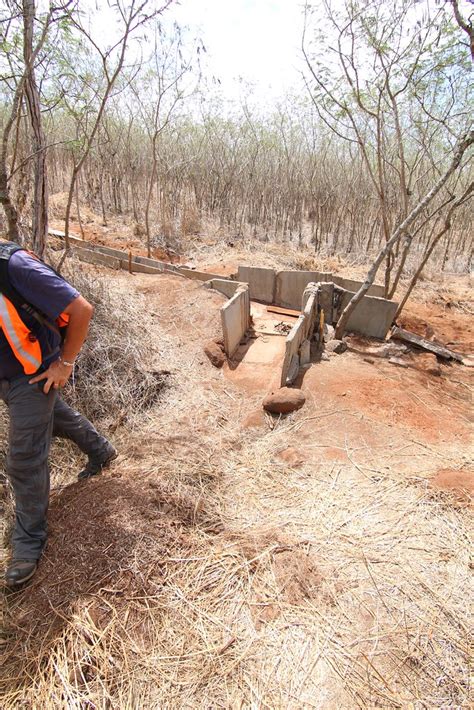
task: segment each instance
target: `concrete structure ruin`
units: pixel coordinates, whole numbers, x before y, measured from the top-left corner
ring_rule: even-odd
[[[297,375],[300,367],[310,361],[310,343],[323,318],[325,324],[335,325],[343,309],[363,283],[324,272],[292,270],[276,271],[272,268],[254,267],[242,265],[238,267],[238,272],[229,278],[141,256],[134,256],[125,251],[91,243],[71,235],[70,240],[74,252],[81,260],[113,268],[153,274],[168,273],[203,282],[204,287],[219,291],[230,299],[221,307],[221,320],[226,355],[232,358],[251,324],[250,306],[251,300],[302,311],[286,339],[284,360],[282,366],[281,387],[292,383]],[[398,307],[397,303],[383,298],[384,290],[380,284],[374,284],[356,307],[348,322],[347,329],[367,336],[381,339],[385,337],[392,323]],[[50,229],[52,235],[64,238],[64,233]]]
[[[239,284],[234,294],[224,305],[220,310],[225,352],[228,357],[232,357],[242,340],[250,326],[250,298],[248,284]]]
[[[333,284],[333,291],[325,288],[322,298],[326,299],[324,311],[326,323],[333,324],[337,321],[341,312],[355,293],[361,287],[362,282],[333,275],[325,272],[289,270],[279,271],[239,265],[238,280],[248,282],[252,299],[287,308],[300,309],[305,288],[311,283]],[[347,329],[367,336],[381,339],[386,336],[398,307],[397,303],[383,298],[384,287],[374,283],[357,306],[348,323]]]

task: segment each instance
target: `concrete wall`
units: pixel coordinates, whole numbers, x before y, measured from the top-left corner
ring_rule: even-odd
[[[112,256],[80,247],[73,247],[73,253],[80,259],[85,262],[97,265],[103,265],[117,270],[121,268],[120,260]]]
[[[354,292],[360,288],[362,282],[333,275],[328,272],[289,270],[283,270],[275,273],[274,269],[245,266],[239,266],[237,278],[239,282],[245,282],[249,284],[251,298],[257,300],[289,308],[299,309],[303,292],[308,283],[315,282],[333,282],[349,291]],[[369,290],[368,295],[383,297],[384,291],[382,285],[374,284]]]
[[[73,253],[77,255],[82,260],[88,263],[107,266],[116,269],[128,270],[129,266],[128,255],[124,252],[120,252],[120,250],[114,250],[120,257],[115,256],[97,249],[87,249],[81,246],[73,245]],[[142,273],[157,274],[164,273],[162,268],[132,262],[132,272]]]
[[[162,274],[166,270],[158,266],[158,267],[142,264],[132,260],[132,273]],[[129,264],[128,260],[121,259],[120,261],[122,269],[127,270],[129,269]]]
[[[132,272],[157,274],[169,271],[183,277],[213,283],[212,287],[231,297],[241,288],[241,282],[249,283],[246,299],[249,303],[250,298],[298,310],[301,306],[304,292],[308,284],[316,282],[333,282],[342,289],[342,298],[338,312],[331,313],[329,288],[330,284],[322,284],[320,298],[327,323],[334,323],[341,311],[360,287],[361,282],[321,272],[311,271],[279,271],[276,275],[273,269],[239,266],[238,274],[239,282],[224,279],[218,275],[177,266],[146,257],[132,256]],[[348,322],[347,329],[375,338],[384,338],[392,324],[398,304],[383,298],[383,287],[375,283],[358,305]],[[92,243],[71,235],[70,240],[76,254],[81,259],[89,263],[107,266],[111,268],[129,270],[129,252]],[[64,233],[57,230],[50,230],[50,234],[64,238]],[[312,330],[314,324],[309,325],[306,321],[306,329]],[[249,323],[248,318],[245,323],[245,332]],[[233,342],[233,336],[229,335],[229,342]],[[237,332],[232,325],[231,332]]]
[[[181,274],[187,278],[194,280],[205,281],[203,282],[213,279],[221,279],[223,276],[215,274],[204,272],[177,266],[179,267],[175,267],[175,273]]]
[[[221,319],[224,341],[225,352],[229,358],[235,353],[250,324],[250,298],[248,286],[246,285],[240,285],[235,294],[221,309]]]
[[[174,265],[159,261],[160,260],[152,259],[147,257],[139,256],[133,256],[132,259],[134,263],[138,264],[147,265],[158,269],[163,272],[165,271],[174,270]]]
[[[239,266],[237,278],[238,282],[244,282],[249,284],[250,298],[284,307],[299,309],[305,287],[311,282],[333,282],[342,288],[350,292],[356,292],[362,284],[360,281],[349,279],[323,272],[290,270],[276,272],[270,268]],[[194,280],[208,281],[212,279],[223,280],[221,275],[204,272],[141,256],[132,255],[132,271],[144,273],[172,272]],[[129,252],[93,243],[82,239],[74,235],[69,236],[71,244],[83,247],[87,250],[111,256],[124,262],[120,267],[128,270]],[[369,290],[367,295],[382,298],[384,294],[383,286],[374,283]],[[64,238],[64,231],[49,229],[50,235]],[[90,263],[101,263],[108,266],[107,260],[101,260],[92,261],[89,256]],[[137,265],[152,267],[149,269],[141,268]],[[109,262],[114,268],[118,268],[114,262]],[[326,321],[330,322],[327,316]]]
[[[333,324],[333,307],[334,285],[332,282],[323,282],[318,284],[319,288],[319,307],[323,310],[324,314],[324,321],[329,324]]]
[[[265,268],[245,266],[238,266],[237,281],[248,283],[251,299],[264,302],[270,304],[274,302],[275,276],[275,271],[270,268]]]
[[[385,338],[386,335],[391,326],[399,304],[385,299],[375,297],[365,296],[359,303],[350,318],[346,327],[346,331],[353,331],[368,336],[381,339]],[[340,313],[350,301],[354,294],[344,290],[339,313]]]
[[[292,270],[290,271],[280,271],[276,274],[275,297],[275,304],[279,306],[300,310],[303,293],[307,285],[312,282],[328,281],[332,281],[332,274],[314,271],[298,271]]]
[[[319,284],[313,283],[309,283],[305,290],[302,303],[303,311],[287,337],[285,343],[285,355],[283,361],[280,386],[284,387],[292,383],[297,376],[301,365],[309,364],[310,358],[310,342],[313,336],[313,333],[318,324],[319,310]]]
[[[354,293],[358,291],[362,285],[363,282],[356,280],[345,278],[338,276],[332,276],[330,280],[335,284],[348,291],[354,292]],[[367,295],[377,297],[383,298],[385,292],[384,287],[378,284],[374,284],[368,289]]]
[[[306,317],[302,314],[298,319],[287,337],[285,343],[285,353],[282,370],[280,386],[284,387],[292,383],[298,374],[300,365],[300,349],[306,339]]]
[[[110,247],[83,240],[78,237],[70,235],[70,241],[80,259],[82,252],[77,248],[87,250],[89,263],[101,263],[105,265],[113,265],[113,268],[122,268],[128,270],[129,266],[129,251]],[[160,273],[166,271],[175,271],[174,265],[145,257],[132,255],[132,272],[147,273]],[[109,262],[98,258],[94,261],[90,256],[91,252],[112,257],[120,261],[120,267],[114,262]],[[64,233],[58,230],[48,230],[51,235],[64,238]]]
[[[204,284],[205,287],[211,289],[218,291],[223,294],[230,298],[233,296],[239,287],[244,285],[247,286],[247,284],[243,284],[239,282],[221,278],[215,278],[208,281]]]
[[[315,328],[317,327],[319,319],[319,309],[320,285],[315,283],[310,283],[306,288],[303,295],[302,312],[305,317],[305,338],[311,340]]]
[[[115,257],[128,262],[128,256],[129,252],[127,251],[89,242],[82,241],[82,245],[86,248],[91,249],[95,251]]]

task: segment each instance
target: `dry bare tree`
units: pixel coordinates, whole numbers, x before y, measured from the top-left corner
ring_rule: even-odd
[[[74,156],[65,214],[65,231],[66,253],[70,250],[69,233],[69,225],[77,178],[88,156],[97,134],[107,103],[110,98],[124,67],[128,48],[131,40],[139,30],[169,7],[174,0],[165,0],[157,5],[156,0],[132,0],[128,3],[121,0],[112,6],[120,24],[120,28],[116,39],[112,46],[105,46],[80,17],[72,17],[72,23],[75,29],[94,51],[96,55],[100,69],[100,80],[93,91],[93,100],[88,108],[87,119],[82,121],[81,130],[82,135],[79,149],[74,152]]]
[[[4,60],[0,79],[7,105],[6,114],[2,127],[2,142],[0,154],[0,200],[7,218],[9,239],[21,242],[18,207],[12,197],[11,185],[13,177],[29,162],[34,163],[34,189],[32,213],[32,245],[36,252],[42,256],[45,247],[48,229],[48,191],[46,161],[48,148],[43,131],[41,103],[36,74],[37,67],[45,62],[44,50],[51,30],[61,21],[73,5],[72,0],[49,6],[49,10],[42,15],[38,15],[35,0],[25,0],[18,2],[10,0],[3,9],[0,26],[0,38],[4,52]],[[23,101],[26,105],[32,137],[31,153],[17,166],[19,128]]]
[[[145,70],[136,82],[131,83],[137,108],[148,137],[149,153],[151,160],[151,172],[148,183],[144,213],[147,253],[151,257],[151,239],[150,210],[157,179],[159,158],[159,143],[162,133],[167,129],[177,109],[195,89],[193,80],[186,85],[185,78],[192,71],[192,60],[189,55],[198,53],[188,47],[185,54],[180,27],[175,23],[170,31],[166,31],[159,22],[154,24],[151,34],[153,40],[151,53],[145,64]],[[172,166],[166,166],[167,171]]]
[[[464,201],[441,191],[460,168],[464,155],[471,145],[466,68],[456,66],[458,40],[444,8],[437,9],[432,16],[429,4],[423,8],[416,2],[349,0],[336,11],[329,0],[323,0],[328,23],[325,38],[318,36],[319,57],[308,38],[312,8],[307,4],[302,47],[308,71],[306,84],[318,114],[329,129],[355,149],[362,161],[379,204],[381,228],[384,242],[362,288],[342,314],[337,329],[340,338],[350,313],[373,282],[381,263],[385,260],[385,295],[390,298],[395,294],[413,243],[413,227],[420,216],[424,228],[444,206],[452,216],[453,205],[460,206]],[[439,193],[442,204],[431,205]]]

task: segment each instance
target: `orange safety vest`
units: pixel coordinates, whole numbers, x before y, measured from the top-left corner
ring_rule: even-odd
[[[30,375],[36,373],[41,366],[43,359],[43,355],[40,343],[37,337],[24,323],[14,305],[4,295],[0,294],[0,328],[3,332],[16,358],[21,364],[26,375]],[[66,326],[69,321],[69,315],[63,312],[56,321],[57,328]],[[51,324],[45,326],[51,328]]]
[[[41,366],[44,358],[51,356],[55,351],[43,353],[38,335],[25,323],[21,316],[22,306],[17,307],[4,293],[0,292],[0,328],[3,332],[16,358],[21,364],[26,375],[35,374]],[[37,324],[39,328],[46,328],[57,332],[69,323],[69,315],[63,312],[54,323],[28,304],[24,303],[25,310]],[[13,298],[13,290],[9,294]]]

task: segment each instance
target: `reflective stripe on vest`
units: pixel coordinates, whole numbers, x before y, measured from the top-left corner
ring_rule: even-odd
[[[23,322],[19,316],[13,304],[4,296],[0,294],[0,326],[15,356],[22,366],[26,375],[35,374],[42,364],[42,356],[40,344]]]

